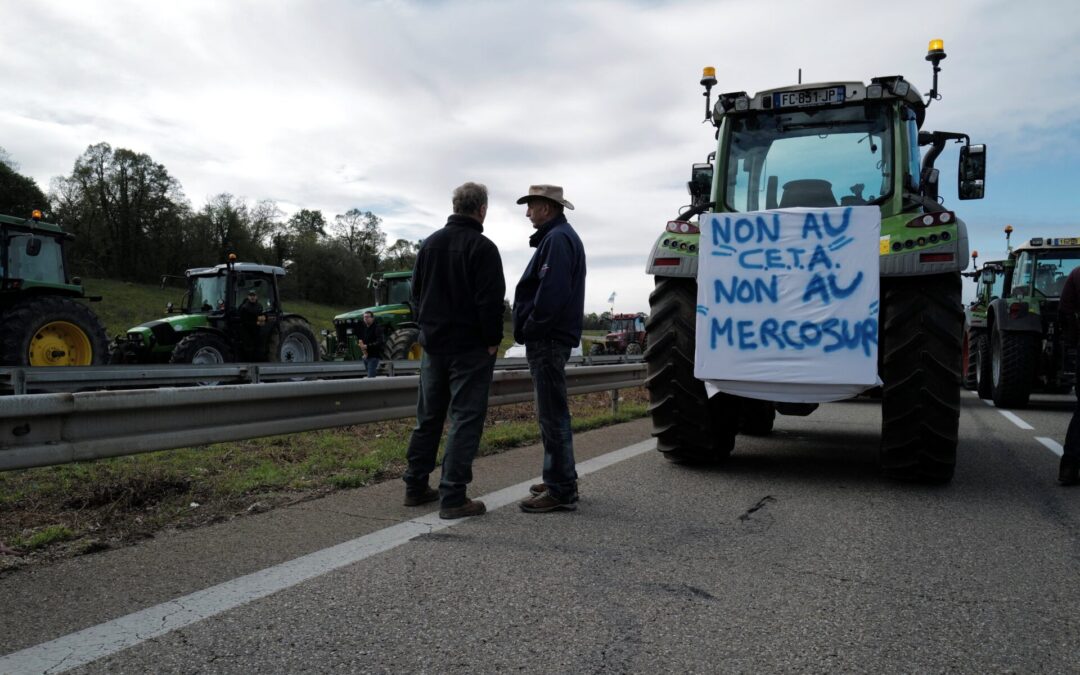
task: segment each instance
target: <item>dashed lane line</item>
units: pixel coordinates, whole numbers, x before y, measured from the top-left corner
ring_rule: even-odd
[[[1034,427],[1029,424],[1018,416],[1010,411],[996,408],[992,400],[986,399],[980,399],[990,407],[995,407],[1000,414],[1022,430],[1034,430]]]
[[[1063,446],[1052,439],[1044,437],[1037,437],[1034,439],[1060,457],[1063,455]]]
[[[217,585],[59,638],[0,657],[0,673],[57,673],[84,665],[197,622],[262,598],[404,544],[418,536],[454,526],[469,519],[448,521],[440,520],[437,511]],[[613,451],[578,464],[576,468],[579,476],[595,472],[655,449],[655,441],[651,439]],[[533,479],[481,496],[490,511],[513,503],[523,498]]]

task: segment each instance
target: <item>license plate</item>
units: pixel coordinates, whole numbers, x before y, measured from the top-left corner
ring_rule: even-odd
[[[845,98],[845,87],[839,86],[799,91],[778,92],[773,94],[773,107],[778,108],[843,104]]]
[[[1077,245],[1080,239],[1076,238],[1058,238],[1053,240],[1053,244],[1057,246],[1070,246]]]

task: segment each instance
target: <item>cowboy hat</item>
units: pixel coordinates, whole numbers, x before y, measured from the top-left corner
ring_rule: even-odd
[[[530,198],[543,198],[551,200],[563,206],[568,209],[573,210],[574,206],[563,197],[563,189],[561,186],[549,185],[533,185],[529,187],[528,194],[518,199],[516,204],[526,204]]]

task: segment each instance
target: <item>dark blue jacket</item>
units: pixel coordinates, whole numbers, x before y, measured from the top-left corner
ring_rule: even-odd
[[[579,345],[582,331],[586,270],[586,258],[581,239],[562,214],[540,227],[530,239],[530,243],[536,250],[515,290],[513,310],[514,337],[518,343],[540,340],[553,340],[572,347]]]
[[[503,322],[505,283],[501,259],[496,245],[484,236],[482,224],[469,216],[451,215],[446,225],[424,240],[417,255],[412,282],[412,306],[420,326],[419,343],[431,354],[452,354],[499,345],[503,336]]]

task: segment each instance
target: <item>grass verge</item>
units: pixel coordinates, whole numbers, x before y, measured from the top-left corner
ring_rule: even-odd
[[[405,450],[414,420],[400,420],[58,466],[0,473],[0,551],[5,544],[23,555],[0,555],[0,574],[25,565],[125,545],[170,528],[195,527],[322,496],[336,490],[358,488],[371,483],[400,477],[405,465]],[[490,408],[478,454],[487,455],[540,441],[532,403]],[[613,413],[607,392],[571,397],[572,425],[575,433],[645,417],[647,396],[644,388],[622,390],[619,412]]]

